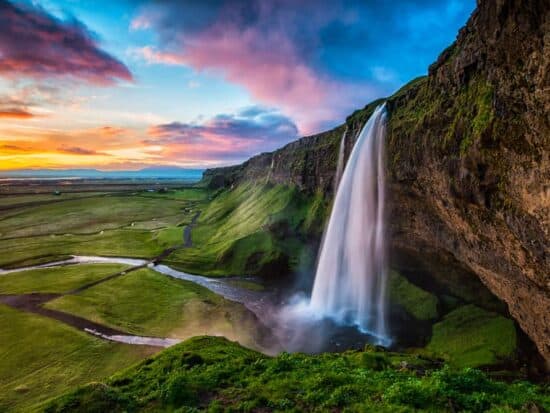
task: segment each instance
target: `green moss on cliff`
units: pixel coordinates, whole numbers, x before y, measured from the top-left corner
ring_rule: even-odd
[[[432,338],[427,347],[429,351],[448,360],[453,366],[462,367],[472,367],[496,364],[513,358],[516,352],[517,340],[515,326],[513,321],[497,314],[483,310],[473,305],[465,305],[447,314],[442,321],[434,325]]]
[[[473,78],[452,96],[435,86],[433,80],[427,77],[421,77],[412,81],[389,98],[392,109],[390,120],[390,150],[393,167],[399,167],[399,160],[410,156],[402,156],[401,151],[414,149],[413,156],[420,155],[415,149],[422,150],[430,147],[447,152],[457,150],[460,155],[464,155],[472,145],[491,129],[494,118],[493,98],[494,89],[490,83],[481,77]],[[406,146],[398,143],[398,140],[414,136],[421,137],[417,142],[407,142]],[[430,130],[430,135],[426,136],[423,130]]]
[[[170,264],[190,272],[209,275],[233,275],[254,274],[276,276],[286,276],[298,267],[308,236],[319,236],[322,230],[327,208],[324,198],[321,194],[307,195],[299,191],[296,187],[279,185],[242,184],[235,188],[222,191],[209,203],[203,205],[203,210],[198,223],[193,231],[193,247],[174,252],[167,260]]]
[[[438,298],[434,295],[418,287],[410,282],[396,271],[392,271],[390,276],[389,293],[389,300],[392,305],[398,305],[406,311],[410,315],[419,320],[431,320],[438,317]]]

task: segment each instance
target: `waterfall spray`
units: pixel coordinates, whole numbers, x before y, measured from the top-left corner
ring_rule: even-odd
[[[389,344],[386,317],[387,300],[386,296],[387,262],[385,216],[384,142],[386,113],[384,105],[377,108],[362,130],[356,142],[339,183],[331,215],[324,237],[319,257],[315,280],[309,307],[317,316],[330,318],[341,324],[357,325],[361,330],[375,336],[380,344]]]

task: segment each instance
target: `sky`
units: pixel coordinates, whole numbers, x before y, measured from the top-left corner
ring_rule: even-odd
[[[377,98],[387,96],[412,79],[427,73],[427,67],[453,41],[475,7],[475,0],[395,0],[391,2],[376,0],[75,0],[0,0],[0,169],[57,168],[135,169],[161,165],[198,168],[238,163],[258,153],[274,150],[302,136],[322,131],[342,123],[347,115]]]

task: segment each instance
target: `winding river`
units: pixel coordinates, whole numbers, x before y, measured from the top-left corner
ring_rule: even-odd
[[[166,265],[156,264],[152,261],[148,260],[119,257],[81,256],[74,256],[70,259],[32,266],[9,269],[0,269],[0,276],[15,273],[31,270],[83,264],[99,264],[106,263],[127,265],[131,267],[123,272],[127,272],[141,268],[148,268],[156,272],[170,277],[195,283],[229,300],[241,303],[260,318],[266,308],[270,303],[270,294],[265,292],[248,290],[237,286],[229,282],[237,278],[228,278],[218,279],[195,275],[176,270]],[[101,328],[97,326],[83,326],[81,330],[107,340],[129,344],[162,347],[168,347],[180,342],[180,339],[149,337],[122,334]],[[238,276],[238,280],[247,279]]]

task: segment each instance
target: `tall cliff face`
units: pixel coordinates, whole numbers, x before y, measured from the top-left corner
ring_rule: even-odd
[[[389,117],[387,154],[391,204],[391,249],[395,265],[422,283],[466,296],[476,294],[475,281],[481,280],[493,294],[506,303],[509,311],[535,343],[543,356],[550,361],[550,69],[550,9],[546,0],[482,0],[454,44],[443,52],[426,77],[415,80],[387,100]],[[309,193],[320,192],[331,196],[340,140],[347,127],[347,157],[361,128],[379,102],[374,102],[346,119],[345,124],[331,131],[302,139],[272,153],[259,155],[239,166],[207,171],[205,176],[212,184],[229,185],[244,181],[254,181],[293,184]],[[482,303],[487,300],[479,288],[477,302]]]
[[[550,9],[546,1],[517,0],[482,1],[457,39],[430,68],[430,76],[415,83],[388,101],[390,116],[388,139],[388,155],[391,181],[393,246],[396,255],[417,261],[420,266],[442,272],[447,263],[454,262],[466,272],[474,272],[492,292],[506,303],[511,314],[532,339],[546,359],[550,360],[550,125]]]
[[[334,190],[334,177],[337,166],[337,160],[340,142],[345,131],[348,130],[349,142],[353,142],[363,126],[377,106],[382,103],[383,98],[367,105],[364,109],[357,111],[348,118],[345,123],[329,131],[314,135],[305,137],[289,144],[280,149],[273,152],[260,154],[239,165],[222,168],[209,169],[204,172],[204,180],[212,186],[229,186],[243,182],[275,183],[295,185],[308,194],[320,192],[330,197]],[[350,154],[352,145],[346,145],[346,158]]]

